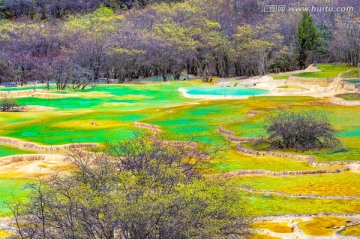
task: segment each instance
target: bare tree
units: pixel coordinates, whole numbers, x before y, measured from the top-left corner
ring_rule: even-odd
[[[268,135],[267,140],[273,148],[284,149],[306,150],[326,148],[328,147],[332,148],[343,149],[340,141],[335,137],[336,131],[332,126],[327,118],[319,113],[313,112],[298,113],[287,111],[280,111],[280,112],[270,116],[266,120],[267,124],[265,128]]]
[[[360,60],[360,27],[359,20],[351,16],[345,16],[341,17],[339,16],[336,20],[336,26],[333,39],[332,46],[332,51],[334,56],[339,57],[340,55],[341,60],[346,62],[351,65],[356,67],[359,66]]]
[[[95,238],[111,238],[129,239],[142,238],[147,239],[174,238],[210,238],[223,233],[236,233],[242,235],[247,233],[246,226],[250,219],[246,214],[244,201],[238,191],[220,179],[206,179],[196,172],[199,165],[209,160],[209,151],[198,151],[201,147],[194,144],[187,144],[161,140],[152,136],[137,135],[134,139],[109,145],[109,152],[97,152],[87,153],[83,151],[74,151],[70,159],[77,169],[67,176],[55,175],[33,187],[29,203],[25,205],[19,214],[16,209],[18,204],[13,205],[12,210],[21,221],[18,226],[18,232],[19,238]]]

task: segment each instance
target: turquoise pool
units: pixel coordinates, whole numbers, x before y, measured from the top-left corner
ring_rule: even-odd
[[[347,83],[355,85],[360,85],[360,79],[350,79],[352,80],[347,80]]]
[[[179,91],[184,93],[186,96],[195,97],[225,97],[223,98],[230,97],[244,97],[262,95],[266,94],[270,91],[260,89],[243,87],[244,86],[234,87],[208,86],[210,87],[196,87],[180,88]]]

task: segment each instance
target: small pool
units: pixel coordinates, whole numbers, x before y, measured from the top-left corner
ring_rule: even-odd
[[[235,87],[225,87],[215,86],[211,87],[207,86],[208,87],[197,87],[179,88],[179,91],[183,93],[186,97],[200,98],[204,97],[204,98],[208,97],[223,98],[239,98],[252,96],[263,95],[268,93],[270,91],[254,88],[248,88],[243,86]]]
[[[348,93],[346,94],[341,94],[335,95],[335,96],[343,99],[349,101],[360,101],[360,94],[358,93]]]
[[[350,84],[356,85],[360,85],[360,79],[352,79],[345,81]]]
[[[16,148],[2,145],[0,145],[0,157],[11,156],[9,155],[24,154],[28,154],[35,153],[30,151],[29,151]]]

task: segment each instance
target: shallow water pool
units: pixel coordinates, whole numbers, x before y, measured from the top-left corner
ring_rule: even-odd
[[[217,86],[213,86],[209,87],[191,87],[178,89],[184,93],[189,96],[200,97],[225,97],[223,98],[230,97],[244,97],[262,95],[266,94],[270,91],[260,89],[243,87],[242,86],[238,87],[226,87]]]
[[[360,85],[360,79],[352,79],[345,81],[350,84],[356,85]]]
[[[31,151],[23,150],[17,148],[1,145],[0,146],[0,157],[11,156],[9,155],[23,154],[27,154],[32,153]]]

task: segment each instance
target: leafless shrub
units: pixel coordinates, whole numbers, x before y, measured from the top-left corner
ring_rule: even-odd
[[[340,141],[335,136],[337,132],[336,131],[325,116],[319,113],[313,112],[300,112],[298,113],[283,110],[275,114],[269,116],[266,120],[267,124],[265,128],[268,135],[267,140],[270,144],[272,148],[283,149],[308,150],[327,148],[343,148]]]
[[[38,184],[32,184],[29,203],[23,204],[17,201],[6,203],[13,213],[17,234],[14,238],[66,238],[92,239],[105,238],[129,239],[142,238],[146,239],[177,238],[214,238],[221,234],[230,234],[234,233],[242,235],[247,233],[246,226],[249,222],[249,218],[246,214],[245,203],[239,191],[221,179],[206,179],[197,173],[197,168],[210,159],[213,150],[199,144],[186,145],[188,144],[171,145],[166,141],[157,137],[137,134],[134,138],[113,144],[108,144],[108,150],[103,152],[99,151],[87,152],[75,149],[69,159],[77,169],[69,175],[55,175],[47,179],[41,179]]]

